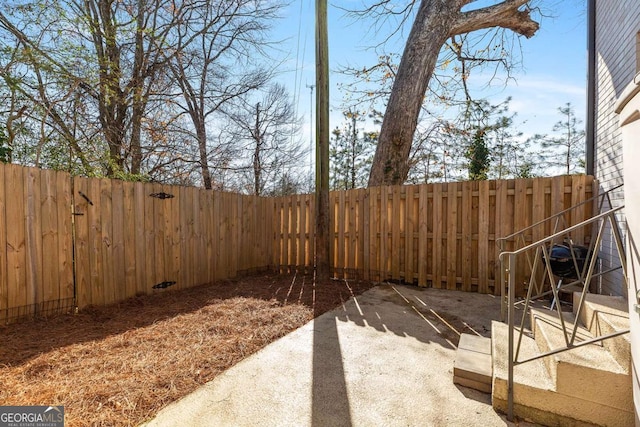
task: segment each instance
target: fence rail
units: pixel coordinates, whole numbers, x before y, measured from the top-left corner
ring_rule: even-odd
[[[0,324],[21,317],[113,303],[136,295],[195,286],[257,270],[312,271],[314,257],[314,197],[310,195],[265,198],[153,183],[133,183],[105,179],[73,177],[66,173],[0,163]],[[567,176],[551,178],[379,187],[330,193],[330,222],[334,239],[330,253],[335,277],[357,277],[369,280],[396,280],[426,286],[498,294],[497,280],[498,256],[495,240],[591,197],[596,187],[591,176]],[[570,225],[589,218],[594,207],[587,205],[565,218]],[[534,242],[540,236],[528,236]]]

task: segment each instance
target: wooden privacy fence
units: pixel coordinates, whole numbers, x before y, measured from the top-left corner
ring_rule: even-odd
[[[269,268],[273,239],[270,228],[273,205],[270,199],[184,187],[103,179],[72,177],[66,173],[0,164],[0,323],[27,316],[67,311],[92,305],[104,305],[138,295],[161,291],[166,288],[179,289],[233,277],[240,273]]]
[[[266,198],[151,183],[134,183],[105,179],[73,177],[66,173],[0,163],[0,324],[25,316],[67,311],[92,305],[104,305],[142,294],[186,288],[259,270],[312,271],[314,255],[314,196],[306,195]],[[344,278],[357,277],[373,281],[394,280],[426,286],[489,293],[499,292],[495,240],[591,197],[596,184],[590,175],[549,178],[383,187],[335,192],[330,195],[330,221],[334,237],[331,252],[334,276]],[[567,223],[576,223],[591,216],[592,205],[571,212]]]
[[[592,176],[577,176],[491,181],[471,181],[410,186],[379,187],[330,193],[331,224],[333,236],[331,252],[334,276],[347,278],[354,277],[377,281],[392,280],[432,287],[498,294],[499,263],[496,239],[510,234],[592,197],[597,188]],[[272,265],[281,270],[309,269],[313,258],[313,195],[275,198],[274,222],[276,239]],[[591,217],[594,206],[589,203],[566,214],[566,224],[575,224]],[[535,229],[525,239],[532,242],[551,232],[551,222]],[[519,273],[519,294],[526,279],[525,265]],[[576,238],[583,241],[588,234],[588,230]],[[508,242],[506,249],[510,249],[514,242]]]

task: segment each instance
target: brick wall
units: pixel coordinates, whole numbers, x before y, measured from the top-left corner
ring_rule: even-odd
[[[601,185],[601,190],[605,191],[621,183],[623,179],[621,134],[618,124],[618,116],[614,110],[614,106],[623,90],[633,79],[637,71],[637,35],[640,30],[640,2],[636,0],[601,0],[596,2],[596,49],[597,55],[596,72],[597,86],[595,174]],[[626,288],[623,284],[622,273],[616,275],[610,275],[599,284],[599,291],[605,294],[626,295]],[[611,233],[602,243],[600,255],[602,266],[608,268],[619,263]],[[623,203],[623,189],[612,194],[612,205],[617,206]],[[622,219],[620,225],[624,235],[626,226]]]

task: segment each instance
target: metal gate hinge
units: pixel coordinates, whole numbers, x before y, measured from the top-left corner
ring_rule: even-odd
[[[157,284],[152,287],[152,289],[162,289],[167,288],[177,283],[175,282],[177,281],[164,281],[162,282]]]
[[[82,191],[78,191],[78,194],[82,197],[92,206],[93,206],[93,202],[89,199],[87,195],[85,195]]]
[[[160,199],[165,199],[174,198],[174,195],[168,193],[162,192],[158,192],[160,193],[153,193],[149,195],[152,197],[154,197]]]

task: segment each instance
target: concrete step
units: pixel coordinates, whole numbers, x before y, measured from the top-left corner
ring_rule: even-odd
[[[588,400],[558,391],[541,359],[531,361],[514,366],[514,416],[547,426],[574,426],[578,425],[629,426],[634,424],[633,410],[626,411],[610,406]],[[492,326],[492,345],[493,367],[492,402],[494,409],[506,413],[508,400],[508,325],[493,321]],[[522,361],[540,354],[539,349],[533,338],[523,336],[518,360]],[[518,339],[516,331],[514,338],[516,344]]]
[[[628,370],[621,366],[605,348],[599,343],[586,345],[542,358],[558,393],[578,398],[582,400],[604,405],[624,411],[632,411],[633,405],[631,377]],[[541,353],[563,348],[567,346],[561,324],[555,311],[531,309],[535,341]],[[574,344],[593,338],[591,333],[583,327],[578,327]],[[572,312],[564,312],[564,318],[569,337],[576,320]]]
[[[484,337],[464,333],[461,334],[456,353],[456,358],[454,364],[454,383],[487,393],[491,393],[492,373],[491,346],[491,339]]]
[[[594,336],[601,336],[629,329],[629,320],[628,303],[623,297],[592,294],[589,293],[585,295],[585,301],[582,309],[578,316],[579,320],[590,332]],[[630,334],[626,333],[617,337],[605,340],[601,343],[609,351],[619,364],[629,371],[631,370],[630,345]],[[574,315],[577,309],[580,297],[580,293],[574,293],[573,297],[574,301],[573,305]]]

